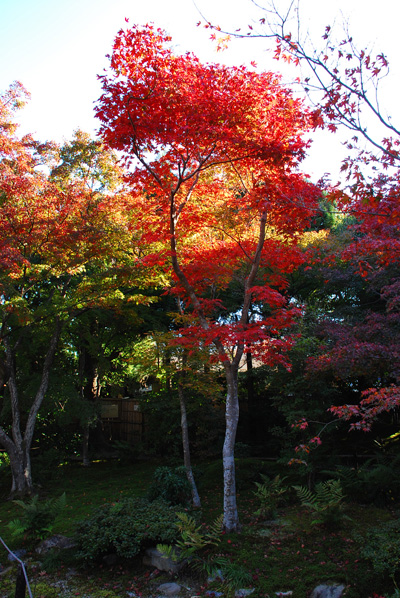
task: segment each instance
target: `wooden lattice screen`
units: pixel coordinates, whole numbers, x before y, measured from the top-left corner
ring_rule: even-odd
[[[143,432],[143,415],[139,408],[139,404],[138,399],[126,398],[120,399],[103,399],[101,402],[101,417],[105,434],[112,441],[125,441],[133,444],[141,441]]]

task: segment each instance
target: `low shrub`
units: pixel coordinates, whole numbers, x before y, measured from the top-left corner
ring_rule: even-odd
[[[117,453],[119,461],[122,465],[125,465],[137,462],[139,458],[143,453],[143,447],[141,443],[136,443],[132,444],[126,441],[115,441],[112,446]]]
[[[384,577],[393,577],[400,572],[400,520],[393,520],[372,528],[367,533],[365,537],[357,535],[356,539],[360,544],[360,550],[361,556],[370,562],[375,572]]]
[[[176,517],[175,512],[169,504],[161,500],[149,501],[143,498],[126,498],[119,502],[106,504],[96,509],[88,519],[79,523],[76,532],[76,540],[78,547],[77,556],[87,562],[97,560],[110,553],[114,553],[123,558],[130,558],[134,557],[147,546],[161,542],[173,542],[177,537]]]
[[[185,505],[189,503],[191,499],[191,489],[186,474],[185,466],[180,466],[173,468],[166,466],[160,466],[154,471],[152,483],[148,491],[148,496],[149,500],[154,500],[159,498],[173,505]]]
[[[351,500],[363,504],[374,504],[378,506],[382,506],[387,505],[399,500],[400,496],[400,459],[370,459],[362,466],[356,469],[344,466],[339,467],[335,472],[329,472],[340,480],[347,497]]]

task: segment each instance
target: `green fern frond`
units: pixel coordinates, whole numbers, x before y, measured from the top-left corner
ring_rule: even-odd
[[[302,505],[309,508],[314,508],[315,504],[317,503],[317,499],[316,495],[312,493],[309,489],[303,486],[293,486],[294,489]]]

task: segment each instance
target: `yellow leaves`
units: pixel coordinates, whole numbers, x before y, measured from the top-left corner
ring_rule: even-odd
[[[298,243],[299,247],[303,248],[316,247],[323,247],[331,232],[327,229],[323,229],[318,231],[307,231],[301,234]]]
[[[231,40],[231,36],[229,35],[225,35],[217,38],[215,40],[217,44],[216,47],[216,51],[223,51],[229,48],[229,43]]]

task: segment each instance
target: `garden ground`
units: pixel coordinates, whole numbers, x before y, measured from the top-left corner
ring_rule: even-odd
[[[322,583],[343,583],[346,587],[346,598],[366,598],[385,595],[389,598],[395,591],[395,578],[376,570],[364,553],[368,529],[386,522],[396,521],[396,511],[393,505],[381,507],[351,503],[345,504],[344,517],[333,528],[314,523],[312,514],[293,499],[278,509],[277,516],[270,520],[254,515],[260,506],[254,493],[260,472],[276,475],[276,465],[258,460],[237,460],[239,510],[243,528],[240,534],[222,535],[220,543],[208,551],[208,563],[222,556],[232,564],[233,580],[231,585],[216,581],[207,583],[207,574],[186,568],[178,582],[188,589],[185,596],[211,596],[210,591],[222,591],[224,596],[230,596],[235,586],[253,588],[253,598],[265,598],[275,596],[277,592],[293,591],[293,598],[307,598],[315,586]],[[64,554],[50,554],[40,560],[28,542],[26,558],[29,578],[35,598],[47,598],[79,596],[89,598],[145,597],[158,595],[155,588],[171,579],[168,575],[143,566],[141,558],[120,559],[110,567],[102,563],[86,567],[74,560],[73,551],[68,551]],[[77,522],[88,518],[96,507],[131,496],[145,496],[158,464],[146,462],[123,465],[115,461],[93,462],[91,468],[84,468],[78,463],[61,465],[51,473],[41,489],[42,498],[56,497],[65,491],[67,495],[67,504],[53,526],[52,533],[72,536]],[[222,511],[222,467],[220,462],[204,463],[198,467],[199,488],[202,500],[202,510],[195,517],[209,525]],[[3,500],[0,506],[0,525],[2,538],[14,549],[19,548],[25,543],[13,540],[7,527],[8,522],[20,516],[21,510],[15,503]],[[16,568],[15,565],[0,577],[0,598],[8,598],[14,595]],[[0,564],[9,569],[4,551],[0,551]],[[399,551],[399,546],[394,545],[392,552]],[[377,559],[387,557],[377,554]]]

